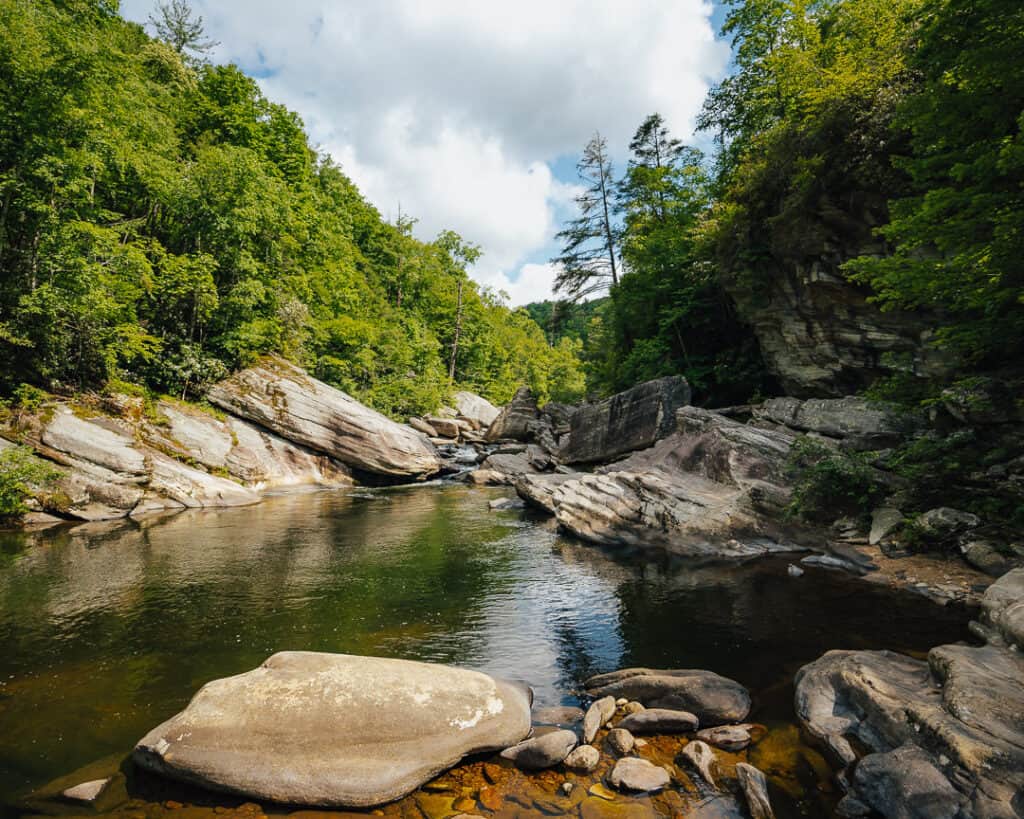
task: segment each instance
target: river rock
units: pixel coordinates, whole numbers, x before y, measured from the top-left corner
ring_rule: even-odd
[[[588,744],[584,744],[577,747],[568,754],[564,761],[565,766],[571,770],[581,773],[589,773],[596,769],[600,760],[600,754],[596,748]]]
[[[366,807],[399,798],[471,754],[505,748],[523,739],[530,731],[530,697],[528,689],[474,671],[409,661],[309,652],[276,653],[256,670],[206,684],[182,712],[145,735],[132,754],[138,765],[177,780],[254,799],[324,807]]]
[[[857,764],[854,774],[854,788],[858,799],[888,819],[952,819],[959,814],[963,797],[951,784],[926,752],[913,745],[905,745],[890,752],[868,754]]]
[[[992,645],[1008,647],[1019,652],[1024,651],[1024,568],[1017,568],[1005,574],[989,587],[982,599],[981,608],[981,623],[972,623],[972,630]]]
[[[425,419],[417,417],[410,417],[407,424],[414,429],[426,435],[430,438],[437,438],[441,437],[436,429]]]
[[[712,746],[731,752],[738,752],[749,746],[752,740],[751,734],[745,726],[735,725],[723,725],[698,731],[696,737]]]
[[[671,777],[665,769],[657,766],[649,761],[635,757],[625,757],[617,761],[609,776],[609,783],[617,789],[638,792],[650,792],[659,791],[669,786],[671,782]]]
[[[1016,570],[995,583],[985,594],[978,633],[992,638],[988,645],[977,647],[959,644],[933,648],[925,662],[887,651],[833,651],[798,671],[795,702],[797,715],[808,736],[818,742],[840,766],[859,769],[858,756],[851,739],[873,754],[887,754],[909,744],[926,754],[929,762],[965,800],[960,814],[967,817],[1007,817],[1015,815],[1018,794],[1024,786],[1024,722],[1019,718],[1024,709],[1024,657],[1009,648],[997,622],[1023,600],[1024,570]],[[895,801],[883,812],[891,816],[914,807],[900,797],[894,785],[883,790]],[[925,771],[919,754],[899,756],[916,770]],[[872,804],[868,794],[856,789],[850,793],[862,802]],[[886,757],[871,764],[883,766]],[[926,777],[935,779],[929,767]]]
[[[717,760],[710,747],[699,739],[688,743],[681,752],[681,757],[696,769],[705,782],[712,787],[717,787],[713,771],[713,766]]]
[[[511,761],[518,767],[524,770],[539,770],[555,766],[563,762],[578,743],[577,735],[571,730],[559,729],[528,739],[502,751],[501,756]]]
[[[633,735],[627,730],[620,727],[616,727],[609,731],[606,741],[609,747],[615,753],[621,756],[629,753],[633,749],[635,742]]]
[[[747,805],[752,819],[774,819],[774,812],[771,805],[768,793],[767,780],[763,772],[748,763],[740,762],[736,766],[736,770]]]
[[[359,470],[395,479],[420,478],[436,473],[441,465],[435,450],[421,435],[408,427],[397,424],[342,392],[319,381],[282,359],[265,358],[258,365],[239,372],[211,388],[208,394],[209,401],[224,410],[271,430],[277,435],[330,456]]]
[[[686,711],[658,708],[646,708],[644,711],[627,716],[618,723],[618,727],[635,734],[668,734],[685,733],[696,731],[699,726],[699,719],[693,714]]]
[[[976,515],[947,507],[939,507],[927,511],[917,518],[916,526],[920,533],[928,539],[935,541],[943,541],[952,539],[978,526],[981,521]]]
[[[436,437],[448,439],[458,439],[464,430],[460,425],[457,419],[452,419],[435,416],[429,416],[424,419],[436,432]]]
[[[69,788],[63,791],[61,795],[66,799],[75,802],[87,804],[93,804],[101,797],[112,780],[111,776],[105,778],[88,781]]]
[[[675,430],[677,409],[690,403],[691,392],[688,384],[683,376],[673,376],[647,382],[599,402],[581,406],[572,414],[568,444],[561,452],[561,459],[566,463],[590,463],[607,461],[625,453],[649,447]]]
[[[751,706],[750,693],[739,683],[709,671],[692,669],[678,670],[660,670],[645,668],[630,668],[589,678],[584,685],[591,696],[621,696],[639,701],[649,708],[665,708],[686,711],[696,716],[702,724],[708,726],[741,721],[746,718]]]
[[[488,428],[500,414],[500,410],[484,398],[474,393],[466,391],[455,392],[454,398],[455,406],[459,415],[465,418],[474,420],[479,424],[478,428]]]
[[[616,710],[615,698],[611,696],[604,696],[591,704],[587,710],[583,722],[583,737],[585,743],[591,743],[594,739],[600,728],[608,723],[614,715]]]
[[[524,442],[531,442],[534,438],[534,424],[539,418],[539,412],[536,399],[529,387],[523,387],[518,390],[510,403],[500,411],[488,428],[486,435],[487,441],[494,441],[509,439]]]
[[[872,520],[868,540],[870,545],[876,545],[897,530],[903,524],[904,518],[903,514],[899,509],[892,507],[881,507],[872,511]]]
[[[525,475],[530,474],[536,471],[525,455],[513,454],[492,454],[487,457],[480,466],[480,470],[502,476],[501,480],[504,485],[512,485],[517,480]]]

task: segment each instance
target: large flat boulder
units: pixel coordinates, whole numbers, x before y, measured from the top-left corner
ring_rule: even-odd
[[[311,377],[300,369],[280,359],[266,358],[260,364],[237,373],[213,387],[207,396],[210,402],[224,410],[261,426],[288,440],[332,457],[358,470],[395,479],[419,479],[439,471],[441,464],[435,449],[418,433],[407,426],[398,424],[360,403],[346,394]]]
[[[322,807],[370,807],[402,797],[470,754],[505,749],[523,740],[531,731],[529,689],[473,671],[419,662],[310,652],[285,652],[273,655],[261,667],[238,676],[216,680],[203,687],[184,710],[150,732],[137,744],[133,757],[140,766],[180,781],[253,799]]]
[[[1024,775],[1024,657],[1007,646],[997,631],[996,640],[985,646],[949,645],[931,649],[927,662],[886,651],[832,651],[801,669],[796,678],[795,704],[798,717],[808,736],[824,747],[853,783],[851,796],[888,817],[947,815],[920,812],[921,806],[933,805],[944,810],[962,800],[959,817],[1019,817]],[[985,595],[991,609],[1005,612],[1008,598],[1020,600],[1017,579],[1013,578],[1003,587],[999,580]],[[918,783],[913,789],[898,784],[911,781]],[[860,748],[870,752],[861,759]]]
[[[602,401],[581,406],[571,416],[568,444],[561,451],[562,460],[567,463],[594,463],[608,461],[623,454],[652,446],[657,441],[674,431],[676,423],[676,410],[690,403],[691,391],[684,377],[674,376],[646,382]]]

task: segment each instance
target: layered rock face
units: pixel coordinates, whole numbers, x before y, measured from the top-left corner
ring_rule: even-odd
[[[237,374],[213,389],[210,397],[231,413],[221,416],[184,403],[162,400],[145,413],[140,400],[116,396],[93,408],[57,402],[36,415],[22,418],[7,433],[32,446],[38,454],[60,466],[63,476],[54,488],[36,502],[35,520],[52,520],[41,513],[91,522],[186,508],[235,506],[256,503],[267,490],[309,485],[334,487],[353,485],[353,469],[391,481],[417,480],[442,468],[436,451],[420,432],[395,423],[284,362],[270,359],[261,365]]]
[[[896,445],[922,426],[922,420],[910,413],[897,411],[859,397],[850,396],[839,399],[817,399],[801,400],[789,397],[769,399],[752,411],[757,420],[805,432],[809,432],[840,440],[846,449],[869,451]]]
[[[646,382],[600,402],[583,405],[571,416],[568,442],[560,450],[561,459],[567,463],[593,463],[611,460],[623,454],[652,446],[656,441],[669,435],[675,428],[675,411],[690,403],[691,393],[688,383],[680,375]]]
[[[204,685],[184,710],[150,732],[138,743],[133,756],[139,765],[178,780],[255,799],[328,807],[366,807],[397,799],[457,763],[465,755],[509,748],[525,738],[531,727],[529,689],[472,671],[419,662],[310,652],[283,652],[270,657],[259,669]]]
[[[755,330],[766,363],[789,395],[800,397],[842,396],[860,391],[898,368],[929,376],[942,376],[950,366],[945,354],[929,346],[935,321],[928,316],[893,311],[884,313],[867,301],[868,293],[847,281],[838,270],[841,262],[867,248],[859,248],[848,254],[836,253],[806,266],[780,268],[765,286],[754,289],[737,280],[725,283],[741,316]]]
[[[412,429],[394,422],[338,390],[314,379],[298,368],[280,359],[267,359],[261,364],[235,374],[209,390],[208,398],[215,406],[270,430],[289,440],[330,456],[356,469],[391,478],[420,478],[436,473],[441,466],[435,449]]]
[[[776,521],[788,503],[790,491],[784,476],[786,459],[796,434],[747,426],[700,408],[684,407],[676,411],[676,432],[654,445],[596,473],[565,477],[523,475],[516,483],[518,493],[529,502],[551,510],[561,525],[576,535],[601,544],[662,548],[680,555],[746,556],[793,547]]]
[[[885,651],[831,651],[797,673],[796,712],[806,732],[828,750],[836,763],[845,768],[843,780],[850,784],[844,816],[875,811],[887,817],[919,816],[1020,817],[1024,778],[1024,661],[1019,650],[1024,639],[1024,568],[1006,574],[986,592],[977,631],[990,639],[984,646],[950,645],[933,648],[926,662]],[[870,751],[860,758],[851,740]]]

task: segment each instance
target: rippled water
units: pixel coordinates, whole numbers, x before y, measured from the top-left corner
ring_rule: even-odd
[[[539,706],[575,702],[582,678],[627,665],[708,668],[738,679],[755,692],[755,719],[771,724],[792,722],[790,681],[796,668],[830,648],[883,647],[912,652],[966,637],[965,616],[837,574],[811,569],[800,579],[787,576],[785,557],[734,566],[675,563],[606,552],[560,536],[548,520],[526,512],[491,513],[487,503],[502,492],[449,484],[343,494],[323,492],[276,497],[249,509],[189,512],[135,524],[92,524],[37,533],[0,533],[0,804],[12,806],[29,790],[107,755],[127,753],[142,733],[180,709],[205,681],[251,669],[279,649],[304,649],[390,656],[458,664],[530,682]]]

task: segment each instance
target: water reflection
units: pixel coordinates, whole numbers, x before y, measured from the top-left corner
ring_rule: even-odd
[[[315,493],[277,497],[253,508],[176,514],[139,523],[93,524],[42,532],[0,534],[0,803],[10,803],[21,792],[111,753],[124,753],[148,729],[179,709],[206,680],[250,669],[278,649],[302,649],[372,654],[460,664],[532,683],[539,706],[572,702],[583,678],[627,664],[710,668],[735,677],[762,693],[763,718],[786,718],[787,695],[767,696],[800,665],[829,648],[871,644],[915,650],[963,636],[962,617],[825,572],[789,579],[784,560],[736,566],[688,566],[616,557],[560,537],[548,521],[514,513],[491,513],[486,506],[496,491],[449,485],[351,494]],[[880,616],[892,627],[878,634]]]

